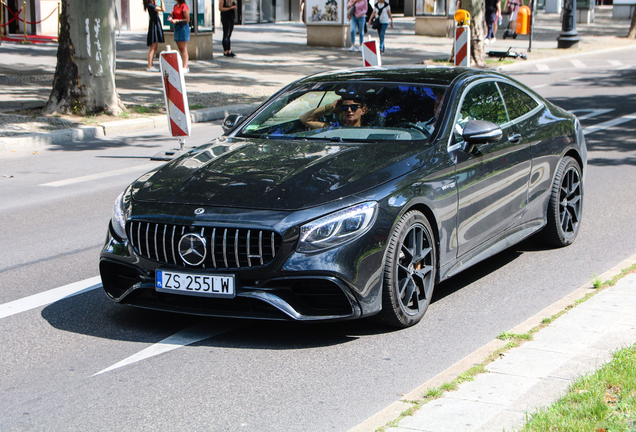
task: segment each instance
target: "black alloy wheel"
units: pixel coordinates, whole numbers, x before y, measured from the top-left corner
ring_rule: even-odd
[[[553,185],[547,212],[547,223],[542,233],[545,240],[551,245],[558,247],[568,246],[574,241],[578,233],[582,214],[583,194],[583,185],[581,179],[581,169],[578,163],[571,157],[565,157],[559,164]]]
[[[401,217],[397,222],[389,242],[384,270],[383,291],[383,307],[380,316],[385,323],[393,327],[405,328],[416,324],[422,319],[431,300],[435,281],[436,269],[436,247],[430,224],[424,215],[417,211],[410,211]]]

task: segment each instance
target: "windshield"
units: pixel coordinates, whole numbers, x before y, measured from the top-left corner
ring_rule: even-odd
[[[302,85],[280,95],[248,123],[244,125],[237,135],[241,137],[288,139],[321,139],[335,141],[353,140],[358,141],[409,140],[427,140],[434,132],[446,87],[414,84],[394,83],[347,83],[315,83]]]

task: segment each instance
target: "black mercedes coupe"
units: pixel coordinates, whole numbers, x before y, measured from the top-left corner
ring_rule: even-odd
[[[229,115],[224,122],[224,135],[140,177],[118,197],[99,264],[105,293],[114,301],[143,308],[211,316],[307,321],[352,319],[375,315],[392,327],[408,327],[420,321],[430,302],[435,284],[531,236],[556,247],[572,244],[580,227],[587,153],[582,129],[577,119],[511,78],[491,71],[444,67],[379,67],[324,73],[301,79],[279,91],[247,117]]]

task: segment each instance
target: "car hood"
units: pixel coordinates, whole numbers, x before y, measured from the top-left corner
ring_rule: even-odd
[[[210,144],[199,148],[143,176],[133,184],[133,197],[134,201],[280,210],[297,210],[316,206],[364,191],[403,175],[421,165],[429,158],[433,151],[429,143],[406,141],[356,144],[313,141],[264,140],[257,139],[251,140],[221,137]]]

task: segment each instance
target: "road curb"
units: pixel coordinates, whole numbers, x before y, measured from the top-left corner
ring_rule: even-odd
[[[70,141],[81,141],[87,139],[104,137],[104,131],[102,127],[96,126],[80,126],[82,127],[54,131],[43,133],[32,134],[14,137],[0,137],[0,153],[13,151],[21,149],[32,149],[52,145],[56,145],[66,143]]]
[[[406,401],[421,400],[428,389],[438,387],[455,379],[470,368],[483,362],[486,358],[497,350],[505,346],[507,342],[498,339],[494,339],[448,368],[427,381],[385,408],[358,425],[352,428],[347,432],[367,432],[374,431],[391,421],[397,419],[401,413],[413,405]],[[574,291],[513,328],[509,333],[523,334],[541,324],[546,318],[550,318],[563,310],[588,294],[596,290],[590,281]],[[599,280],[606,281],[621,273],[624,269],[636,264],[636,253],[599,276]]]
[[[130,132],[141,132],[156,129],[168,129],[167,115],[157,115],[152,117],[122,120],[101,123],[96,126],[82,126],[75,128],[65,129],[42,133],[27,134],[14,137],[0,137],[0,153],[18,150],[25,150],[39,148],[52,145],[56,145],[96,138],[101,138],[120,135]],[[248,115],[261,104],[259,102],[254,104],[241,104],[194,110],[190,112],[193,124],[224,119],[228,114],[233,113]]]
[[[580,53],[575,53],[562,56],[556,56],[539,59],[526,60],[513,63],[496,67],[493,70],[503,72],[507,70],[512,69],[521,65],[531,65],[539,63],[545,63],[562,60],[566,60],[572,58],[576,58],[585,56],[589,55],[598,54],[599,52],[606,53],[628,49],[632,49],[636,48],[636,44],[632,45],[628,45],[614,48],[593,50],[588,52]]]

